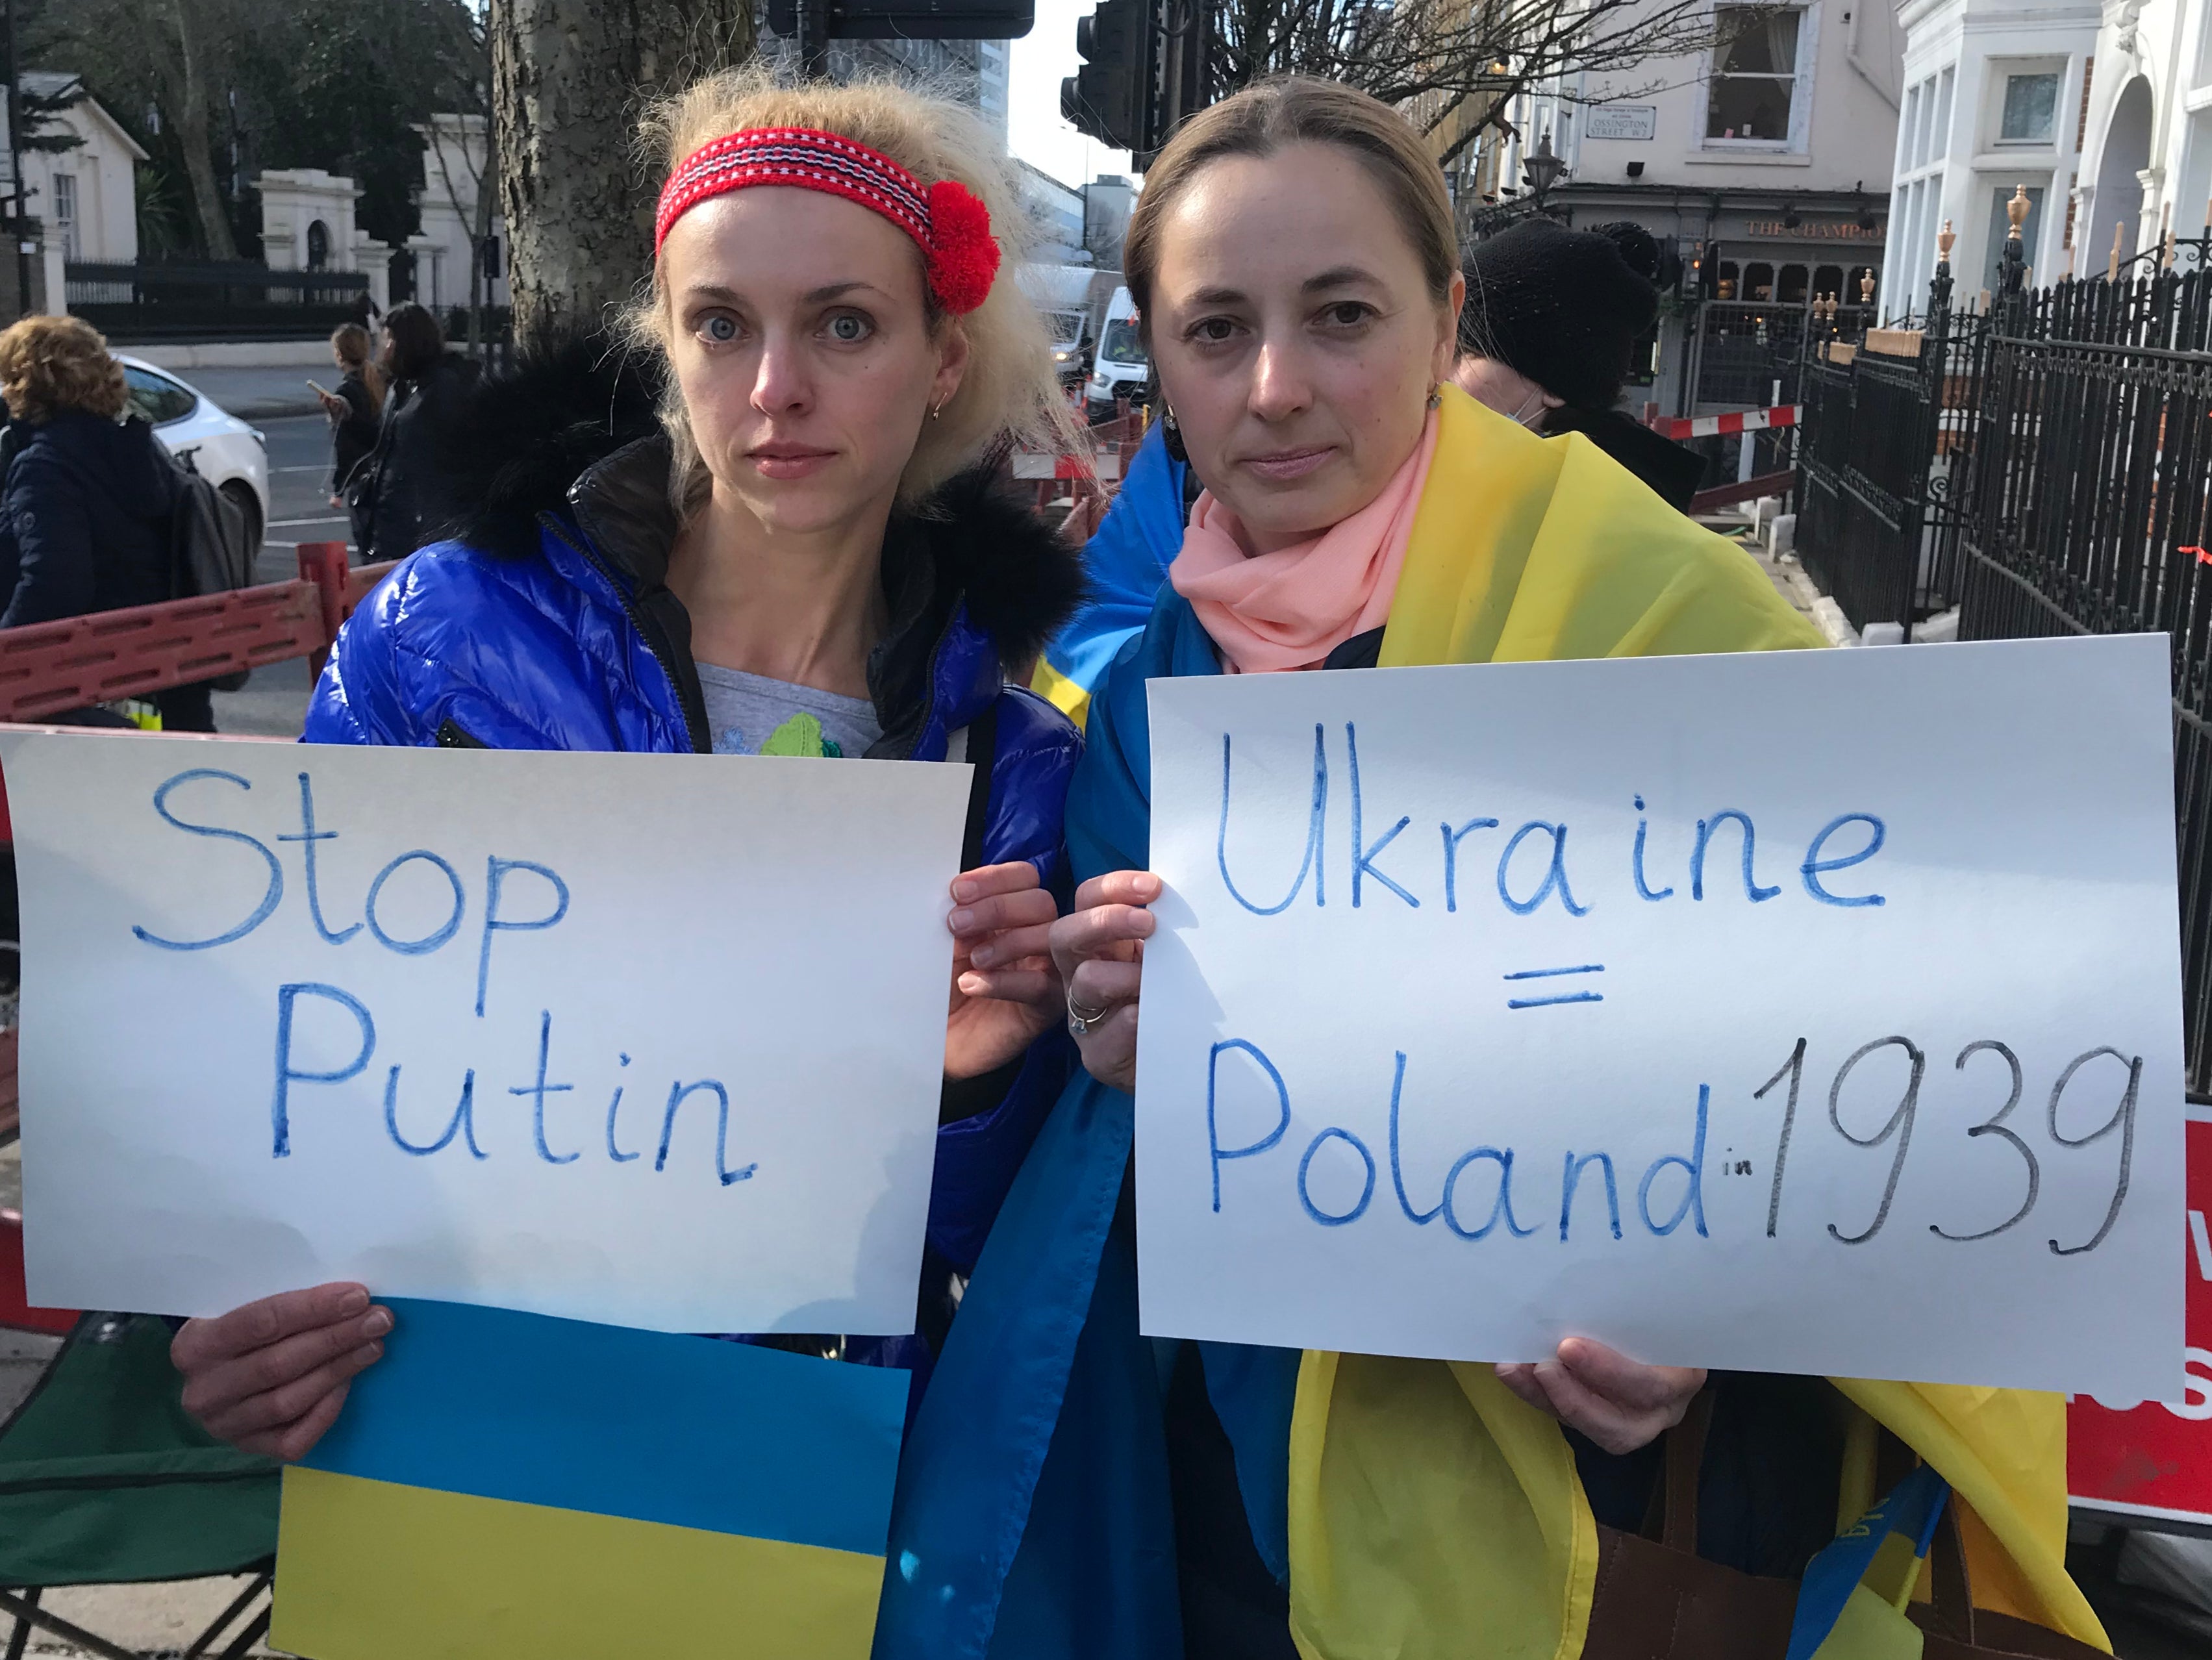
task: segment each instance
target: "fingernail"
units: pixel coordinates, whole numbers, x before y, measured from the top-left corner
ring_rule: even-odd
[[[339,1302],[339,1317],[347,1317],[359,1313],[368,1307],[370,1300],[368,1292],[365,1287],[356,1286],[345,1292]]]
[[[364,1365],[374,1363],[381,1358],[384,1353],[384,1346],[380,1342],[371,1342],[357,1349],[354,1358]]]
[[[959,987],[963,994],[973,996],[982,995],[987,988],[987,983],[981,976],[972,974],[964,974],[960,977]]]
[[[952,884],[951,892],[956,900],[969,901],[976,897],[980,885],[972,880],[960,879]]]
[[[392,1314],[388,1309],[379,1308],[371,1312],[362,1323],[361,1329],[365,1337],[379,1337],[391,1331],[393,1323]]]
[[[985,945],[975,948],[970,953],[971,962],[977,967],[988,967],[996,960],[996,951],[992,946]]]
[[[955,933],[964,932],[972,927],[975,919],[973,911],[964,909],[958,909],[951,913],[947,921]]]

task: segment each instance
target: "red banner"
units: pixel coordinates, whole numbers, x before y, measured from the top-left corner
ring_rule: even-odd
[[[2208,1233],[2208,1213],[2212,1213],[2212,1120],[2193,1119],[2187,1127],[2187,1178],[2185,1399],[2179,1404],[2101,1402],[2089,1396],[2075,1396],[2069,1408],[2069,1491],[2077,1505],[2142,1518],[2146,1527],[2165,1521],[2212,1526],[2212,1233]]]

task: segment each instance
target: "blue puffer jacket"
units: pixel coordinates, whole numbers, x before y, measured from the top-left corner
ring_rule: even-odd
[[[605,394],[588,428],[551,423],[544,369],[484,387],[449,441],[445,487],[459,534],[409,556],[343,627],[313,697],[303,735],[308,742],[665,752],[711,750],[686,613],[662,579],[678,524],[669,500],[670,447],[659,435],[630,441],[586,467],[564,491],[550,483],[584,451],[607,446]],[[1010,685],[1080,597],[1079,558],[1025,507],[973,475],[953,481],[920,513],[896,516],[886,537],[883,570],[892,626],[869,660],[869,684],[884,736],[870,757],[942,761],[954,732],[979,768],[963,858],[968,865],[1028,860],[1066,897],[1061,809],[1081,740],[1069,722],[1040,697]],[[1072,1067],[1072,1047],[1057,1028],[1001,1072],[945,1089],[916,1337],[827,1344],[846,1358],[928,1369],[929,1361],[1015,1173]],[[588,384],[566,401],[592,406]]]

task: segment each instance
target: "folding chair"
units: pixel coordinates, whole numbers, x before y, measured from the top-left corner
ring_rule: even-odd
[[[41,1594],[54,1587],[181,1580],[251,1573],[251,1584],[185,1653],[188,1660],[215,1653],[214,1645],[244,1618],[222,1653],[225,1660],[242,1657],[267,1629],[276,1533],[280,1467],[216,1442],[183,1411],[180,1381],[168,1360],[169,1325],[152,1316],[31,1310],[25,1304],[20,1216],[0,1211],[0,1328],[67,1331],[59,1350],[29,1395],[0,1424],[0,1612],[15,1617],[4,1660],[21,1660],[34,1627],[108,1660],[137,1660],[131,1651],[40,1608]]]

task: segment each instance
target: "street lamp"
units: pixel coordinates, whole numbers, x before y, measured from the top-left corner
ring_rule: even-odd
[[[1553,152],[1550,133],[1547,131],[1540,137],[1536,150],[1524,160],[1524,180],[1534,196],[1539,212],[1543,210],[1544,198],[1565,170],[1565,163]]]

